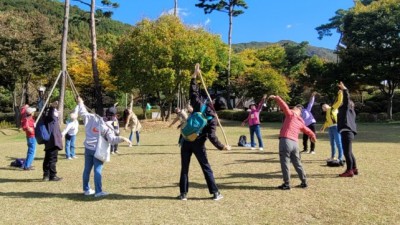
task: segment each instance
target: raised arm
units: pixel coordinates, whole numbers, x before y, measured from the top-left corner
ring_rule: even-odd
[[[277,103],[281,109],[284,113],[286,115],[290,115],[294,112],[291,111],[286,103],[281,97],[272,95],[268,98],[273,99],[277,102]]]
[[[311,112],[313,105],[314,105],[316,92],[313,92],[309,100],[309,102],[306,109],[310,112]]]
[[[190,102],[193,108],[194,113],[195,112],[199,112],[202,104],[201,99],[201,97],[199,91],[199,87],[196,82],[197,75],[200,73],[199,64],[196,64],[194,74],[193,72],[192,78],[190,84],[189,97],[190,95]]]
[[[347,109],[349,108],[350,98],[350,96],[348,90],[344,84],[342,83],[344,82],[340,82],[338,86],[342,90],[343,94],[343,100],[342,107],[345,107]]]
[[[262,108],[266,98],[267,98],[267,95],[264,95],[262,99],[260,101],[257,107],[257,111],[260,112]]]
[[[335,102],[332,106],[333,109],[338,109],[341,105],[343,102],[343,92],[344,91],[340,90],[339,89],[337,98]]]
[[[84,123],[86,120],[87,122],[89,118],[94,117],[95,117],[95,114],[89,113],[87,110],[81,97],[78,97],[77,104],[78,102],[78,104],[75,109],[74,112],[78,114],[78,115],[84,119]]]

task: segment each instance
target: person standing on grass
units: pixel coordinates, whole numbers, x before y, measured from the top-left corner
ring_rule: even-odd
[[[127,117],[125,122],[125,126],[124,129],[127,130],[129,126],[130,132],[129,139],[132,143],[133,135],[135,132],[137,145],[141,144],[140,143],[140,132],[142,128],[142,126],[137,116],[133,111],[133,95],[131,95],[130,107],[129,108]],[[129,147],[132,147],[132,144],[130,144]]]
[[[336,144],[338,151],[338,157],[339,163],[343,163],[343,151],[341,139],[340,134],[337,127],[337,119],[338,109],[342,103],[343,101],[343,94],[341,90],[338,93],[337,101],[336,99],[335,103],[331,106],[327,105],[329,104],[324,104],[322,105],[322,109],[325,113],[326,118],[325,122],[321,128],[322,133],[327,127],[330,141],[331,151],[331,157],[326,161],[331,161],[335,160],[335,149],[336,151],[335,144]]]
[[[83,173],[82,177],[83,185],[83,191],[84,195],[95,195],[95,197],[100,197],[108,195],[108,193],[103,191],[102,186],[102,176],[103,162],[98,159],[94,157],[97,145],[101,134],[106,139],[108,143],[112,144],[116,144],[124,141],[130,143],[129,139],[121,136],[116,136],[114,131],[111,127],[106,124],[100,116],[88,112],[81,97],[80,96],[77,100],[78,105],[76,106],[75,111],[77,113],[83,118],[85,129],[85,135],[86,135],[84,143],[85,149],[85,161]],[[89,184],[90,178],[90,174],[93,167],[94,173],[94,178],[95,190],[91,189]]]
[[[119,136],[120,132],[119,126],[119,122],[117,116],[117,111],[116,107],[117,103],[113,105],[115,106],[109,107],[106,111],[106,115],[104,119],[105,122],[112,127],[116,136]],[[111,144],[110,149],[110,153],[113,154],[118,154],[118,143],[114,144]]]
[[[51,103],[49,107],[44,114],[44,123],[47,128],[50,135],[50,140],[45,142],[45,155],[43,163],[43,181],[59,181],[63,179],[59,177],[57,175],[56,165],[58,160],[58,152],[63,149],[63,145],[62,136],[59,123],[59,116],[57,108],[58,106],[58,101],[54,101],[56,102]]]
[[[297,105],[297,107],[302,109],[301,112],[301,117],[302,117],[304,121],[306,126],[310,129],[311,129],[315,137],[316,132],[315,131],[315,127],[316,121],[311,111],[314,104],[316,92],[313,92],[309,100],[307,107],[305,108],[301,105]],[[308,151],[308,142],[309,138],[311,140],[309,135],[303,133],[303,153],[307,153]],[[310,146],[310,154],[315,154],[315,143],[311,141]]]
[[[338,119],[337,126],[341,137],[344,155],[346,160],[346,171],[338,176],[343,177],[353,177],[354,175],[358,175],[358,171],[355,157],[352,150],[352,142],[354,137],[357,133],[356,118],[356,114],[354,108],[354,102],[350,99],[350,95],[348,90],[344,84],[341,81],[338,86],[342,90],[343,94],[343,101],[342,105],[338,108]]]
[[[215,147],[220,150],[230,150],[230,146],[224,145],[219,141],[215,133],[216,132],[217,122],[215,112],[212,107],[211,102],[206,103],[207,96],[201,95],[200,92],[199,87],[196,82],[196,79],[200,72],[199,64],[196,64],[195,69],[190,84],[189,96],[191,105],[193,108],[193,112],[201,112],[201,109],[204,103],[207,104],[205,111],[206,117],[211,117],[207,122],[207,124],[195,141],[191,142],[184,139],[181,146],[181,169],[179,186],[180,188],[180,194],[177,199],[183,200],[187,200],[187,195],[189,188],[189,171],[190,159],[193,153],[195,155],[201,167],[208,186],[209,193],[213,195],[213,200],[219,200],[223,198],[222,193],[221,195],[215,182],[215,178],[207,157],[205,143],[208,138]]]
[[[24,115],[21,114],[23,119],[21,124],[22,128],[26,133],[27,147],[28,145],[27,155],[26,159],[22,167],[23,170],[33,170],[32,163],[33,163],[36,151],[35,127],[35,121],[33,117],[34,113],[36,110],[36,108],[33,108],[28,106],[26,108],[25,106],[23,111]]]
[[[285,118],[282,127],[280,131],[279,140],[279,154],[284,183],[277,188],[284,190],[290,190],[290,174],[289,165],[291,161],[295,169],[298,174],[301,181],[299,187],[304,188],[308,187],[307,181],[306,174],[301,163],[298,142],[298,138],[300,131],[307,134],[310,138],[312,142],[316,142],[316,137],[312,130],[307,127],[304,122],[301,116],[301,108],[296,106],[291,110],[289,108],[287,104],[283,101],[281,97],[272,95],[268,99],[274,99],[285,114]]]
[[[244,126],[247,122],[249,125],[251,144],[251,149],[254,150],[255,148],[254,134],[256,134],[258,141],[259,146],[259,150],[262,151],[263,149],[263,143],[260,128],[260,124],[259,115],[261,111],[267,96],[265,94],[257,106],[257,108],[255,104],[251,104],[250,107],[250,111],[248,117],[242,122],[242,126]]]
[[[76,134],[77,136],[79,125],[79,123],[77,119],[77,114],[73,112],[74,113],[70,113],[70,117],[71,121],[67,124],[66,128],[62,131],[62,136],[65,136],[65,145],[66,159],[70,160],[74,158],[74,159],[77,158],[75,152]]]

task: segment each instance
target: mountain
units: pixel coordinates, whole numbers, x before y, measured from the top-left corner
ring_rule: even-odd
[[[240,52],[244,50],[245,49],[256,49],[265,47],[269,45],[277,44],[281,45],[289,43],[295,44],[299,44],[298,43],[291,41],[287,40],[283,40],[275,43],[269,42],[252,42],[244,43],[232,44],[233,51],[236,52]],[[316,55],[321,58],[325,59],[330,62],[335,62],[337,61],[337,57],[333,50],[325,48],[317,47],[308,45],[307,48],[307,54],[310,56]]]

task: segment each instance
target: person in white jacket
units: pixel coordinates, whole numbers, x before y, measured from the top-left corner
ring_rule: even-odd
[[[79,125],[79,123],[77,119],[77,114],[73,112],[70,115],[70,117],[71,121],[67,124],[66,128],[62,131],[62,136],[65,136],[65,149],[66,157],[69,161],[70,160],[74,158],[77,158],[75,152],[76,134],[77,136]]]
[[[86,135],[84,143],[85,151],[85,162],[83,174],[83,189],[84,195],[90,195],[95,194],[94,197],[99,197],[108,195],[108,193],[103,191],[102,186],[102,176],[103,162],[95,157],[95,153],[97,145],[99,141],[100,135],[104,137],[109,144],[115,144],[120,143],[124,141],[130,144],[131,142],[125,137],[120,136],[116,136],[114,131],[112,127],[106,125],[101,116],[88,112],[85,105],[80,97],[77,99],[78,104],[75,110],[83,120],[85,127],[85,133]],[[90,175],[92,168],[94,169],[94,178],[95,190],[92,190],[89,185]]]

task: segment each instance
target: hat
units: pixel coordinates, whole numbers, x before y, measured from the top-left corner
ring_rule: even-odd
[[[117,114],[117,111],[115,107],[109,107],[106,111],[106,116],[113,116]]]
[[[26,109],[26,113],[28,114],[31,114],[36,111],[36,108],[29,107]]]

